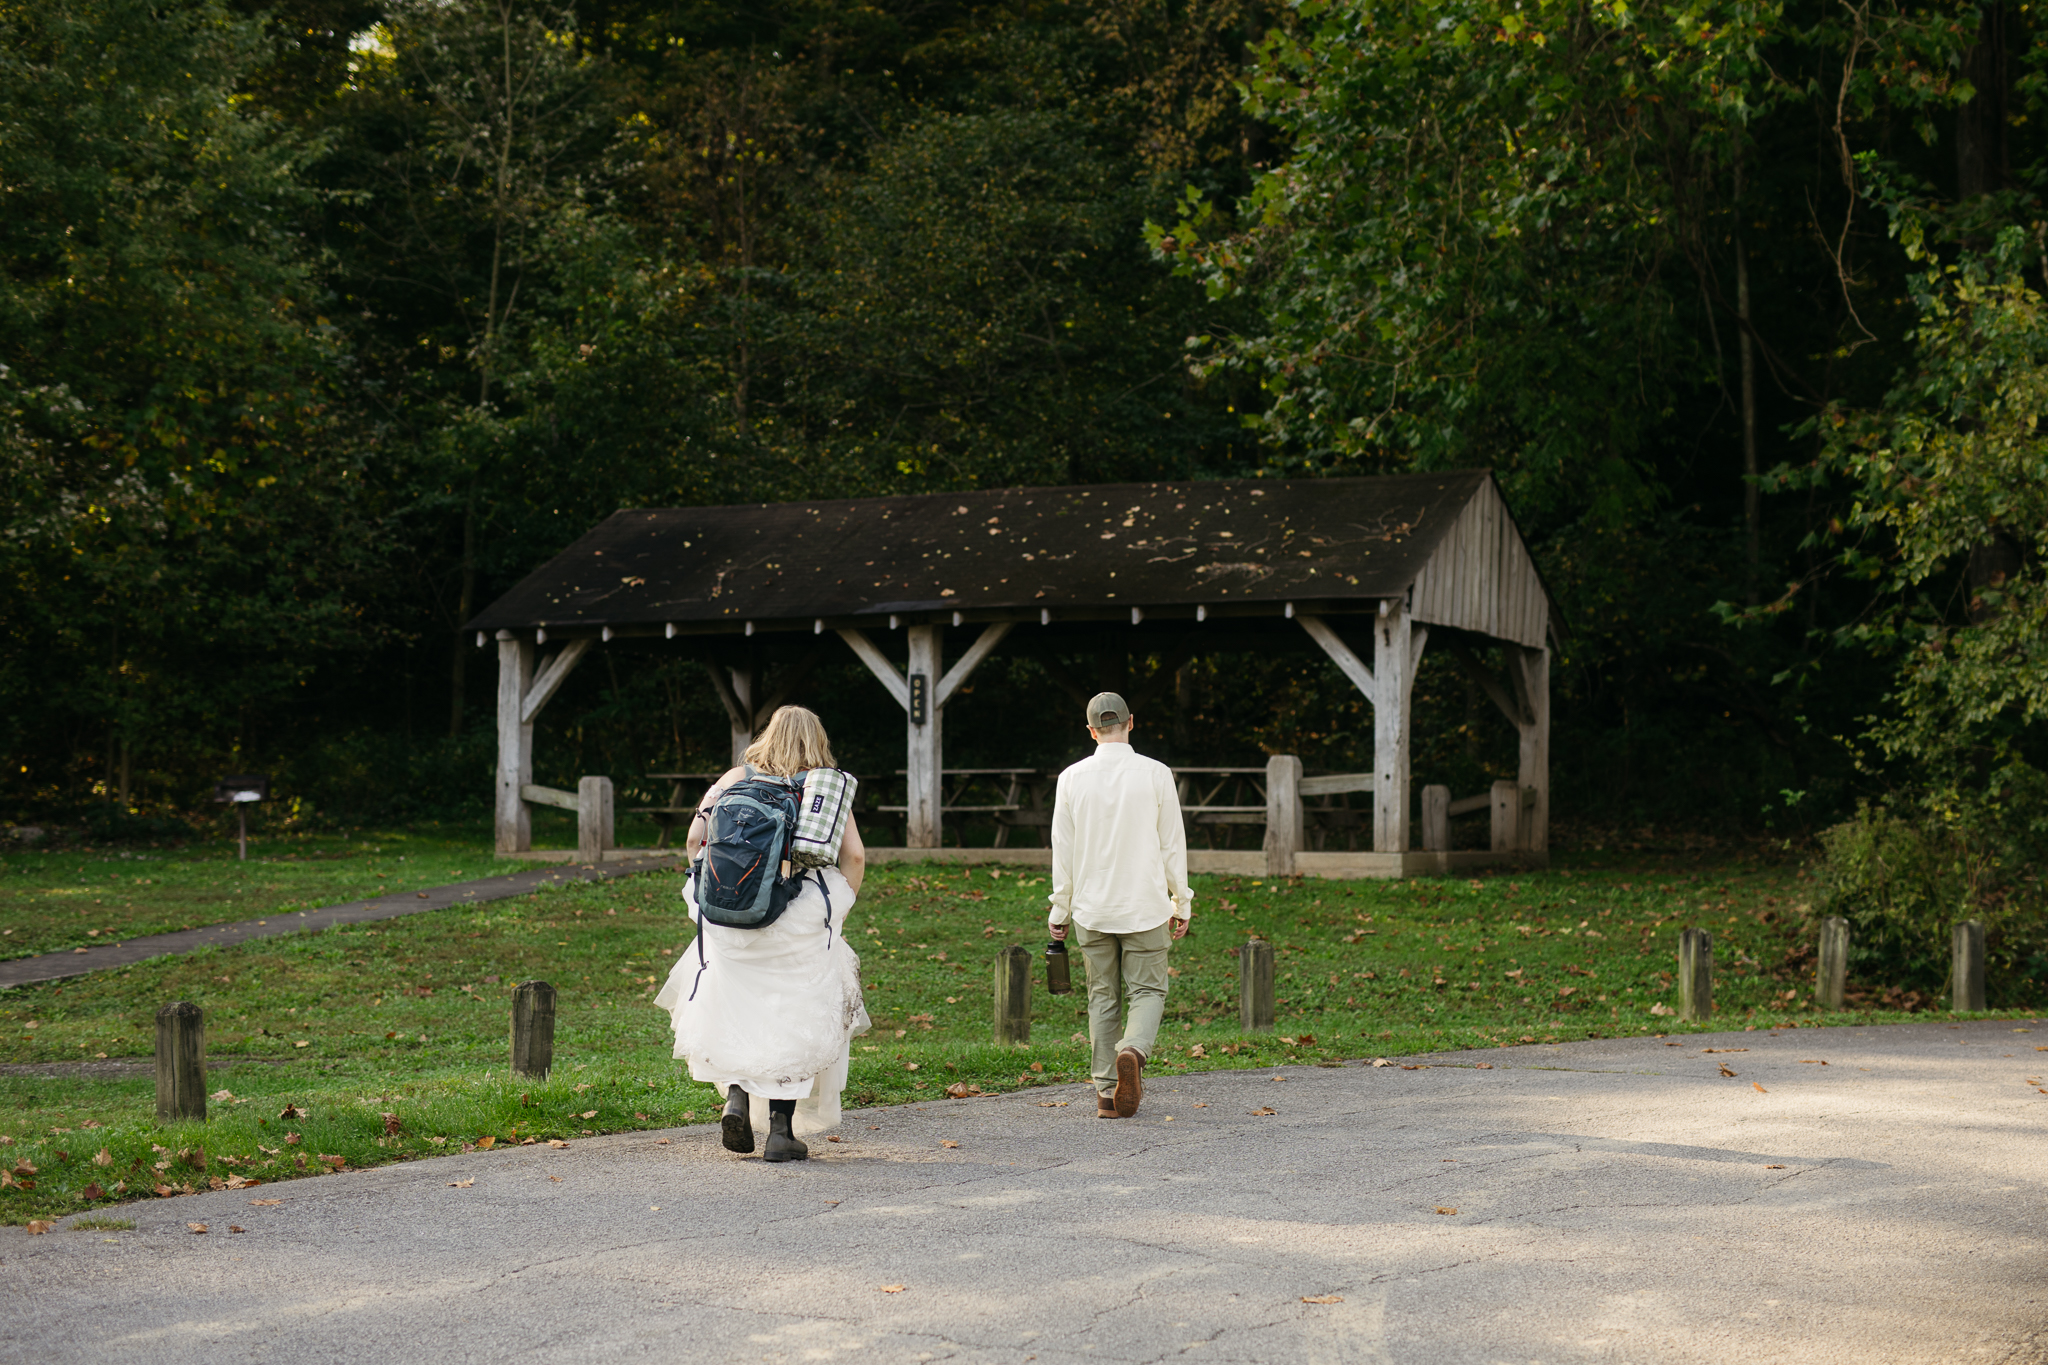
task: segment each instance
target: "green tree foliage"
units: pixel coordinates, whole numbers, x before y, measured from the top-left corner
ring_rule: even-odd
[[[0,7],[0,476],[5,478],[0,689],[16,784],[46,791],[68,785],[84,755],[102,758],[96,781],[123,783],[131,750],[174,746],[180,733],[204,729],[224,748],[245,737],[251,715],[289,697],[327,654],[377,634],[353,609],[375,555],[362,546],[364,455],[335,376],[340,357],[301,227],[313,198],[301,174],[315,144],[237,96],[238,82],[269,55],[260,26],[206,2],[165,9],[135,0],[57,0]]]

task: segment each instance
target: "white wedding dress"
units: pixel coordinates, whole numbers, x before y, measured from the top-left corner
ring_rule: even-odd
[[[805,887],[773,925],[746,931],[701,921],[703,963],[695,941],[685,947],[654,1003],[671,1014],[676,1039],[674,1057],[687,1061],[692,1079],[716,1086],[722,1095],[736,1082],[752,1097],[751,1120],[758,1132],[767,1130],[769,1099],[796,1099],[793,1130],[798,1136],[828,1130],[840,1123],[840,1097],[848,1078],[850,1038],[867,1033],[871,1025],[861,992],[858,956],[840,932],[856,898],[838,867],[807,873]],[[684,897],[694,920],[696,908],[686,880]]]

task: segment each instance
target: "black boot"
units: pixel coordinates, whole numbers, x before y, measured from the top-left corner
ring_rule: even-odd
[[[741,1085],[733,1084],[729,1088],[722,1119],[722,1141],[725,1148],[736,1153],[751,1154],[755,1149],[755,1138],[750,1119],[750,1098]]]
[[[795,1100],[771,1100],[769,1132],[762,1158],[769,1163],[808,1159],[808,1146],[793,1135],[792,1129]]]

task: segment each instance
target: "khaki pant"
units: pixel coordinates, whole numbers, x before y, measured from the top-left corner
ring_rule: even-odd
[[[1075,923],[1072,936],[1082,952],[1087,977],[1093,1078],[1099,1095],[1108,1096],[1116,1089],[1115,1059],[1120,1050],[1129,1047],[1150,1059],[1162,1017],[1168,986],[1168,957],[1171,940],[1170,921],[1151,929],[1131,934],[1102,933]],[[1129,995],[1128,1021],[1119,1035],[1122,992]]]

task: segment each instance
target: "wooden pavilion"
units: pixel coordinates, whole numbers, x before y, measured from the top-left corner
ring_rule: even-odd
[[[1520,734],[1519,771],[1505,845],[1497,811],[1495,851],[1541,860],[1547,852],[1549,661],[1558,616],[1491,473],[1462,471],[1374,478],[1100,485],[733,506],[618,511],[524,579],[471,622],[479,647],[495,637],[499,652],[496,844],[502,854],[529,849],[529,803],[573,804],[533,786],[533,720],[588,650],[627,636],[671,639],[703,659],[730,718],[735,762],[757,728],[831,649],[850,648],[906,714],[906,846],[934,850],[942,844],[944,710],[981,663],[1000,647],[1030,647],[1061,632],[1171,633],[1154,685],[1197,650],[1317,645],[1374,707],[1374,769],[1343,790],[1370,789],[1372,855],[1345,875],[1396,875],[1448,865],[1411,854],[1410,693],[1425,646],[1435,641],[1476,680]],[[1049,653],[1039,653],[1056,682],[1084,697],[1101,686],[1124,691],[1140,713],[1151,689],[1127,690],[1117,668],[1093,679],[1067,677]],[[899,668],[875,637],[902,630],[908,665]],[[947,631],[973,637],[949,668],[944,657]],[[1498,646],[1503,668],[1486,668],[1474,650]],[[779,686],[766,687],[768,658],[784,660]]]

